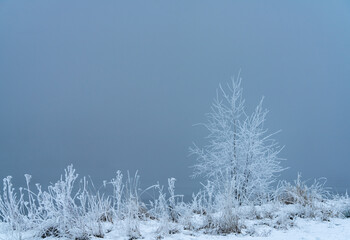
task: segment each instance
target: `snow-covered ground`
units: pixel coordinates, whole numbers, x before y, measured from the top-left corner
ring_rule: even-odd
[[[333,218],[329,221],[324,221],[324,222],[307,219],[297,219],[294,226],[286,230],[276,229],[266,226],[255,227],[255,233],[251,234],[248,230],[243,231],[243,233],[238,235],[230,234],[225,236],[213,234],[206,234],[203,232],[196,232],[183,230],[178,233],[166,236],[162,239],[167,240],[167,239],[180,240],[192,240],[196,239],[211,240],[241,239],[244,240],[264,240],[268,239],[275,240],[341,240],[350,240],[350,218],[345,219]],[[157,233],[157,229],[160,224],[156,221],[145,221],[141,223],[142,239],[151,239],[149,240],[159,239]],[[129,239],[126,234],[125,228],[122,226],[114,226],[112,231],[106,234],[106,236],[102,239],[111,240],[117,240],[115,239],[125,240]],[[20,239],[17,233],[0,233],[0,240],[11,240]],[[43,239],[39,236],[35,237],[32,232],[27,232],[22,235],[22,240],[29,239]],[[47,240],[63,240],[63,238],[48,237]],[[94,237],[90,240],[101,240],[101,238]],[[6,226],[2,225],[0,229],[4,230]]]
[[[184,231],[164,237],[164,239],[185,240],[192,240],[197,239],[210,240],[223,239],[221,240],[232,239],[252,240],[271,239],[282,240],[284,239],[289,240],[293,239],[308,240],[350,240],[350,219],[332,219],[328,222],[324,222],[301,219],[296,220],[294,227],[287,230],[279,230],[268,227],[262,227],[255,229],[256,233],[251,237],[247,232],[238,235],[230,234],[225,236],[200,233],[201,232]],[[157,229],[157,225],[151,223],[141,225],[141,230],[144,234],[144,239],[156,239],[157,234],[155,233]],[[127,237],[123,237],[118,230],[115,230],[106,235],[106,239],[128,239]]]

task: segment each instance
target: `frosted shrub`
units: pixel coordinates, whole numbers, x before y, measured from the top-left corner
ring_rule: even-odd
[[[162,238],[167,235],[176,233],[179,231],[177,226],[179,222],[183,220],[182,216],[186,215],[188,208],[183,202],[182,200],[180,201],[176,198],[183,197],[179,195],[175,195],[175,184],[176,178],[168,178],[168,184],[169,198],[167,198],[166,193],[163,192],[163,187],[158,184],[151,187],[158,191],[158,198],[151,202],[151,208],[148,213],[155,217],[159,222],[159,226],[156,232],[158,238]]]
[[[318,219],[322,220],[326,220],[330,217],[334,215],[334,211],[329,206],[328,202],[330,194],[329,194],[328,190],[324,187],[325,183],[325,179],[315,180],[312,184],[308,186],[305,181],[301,181],[301,175],[299,172],[297,178],[294,182],[294,184],[284,181],[280,182],[276,194],[276,199],[281,202],[288,205],[291,204],[298,206],[298,216],[303,217],[309,217]]]
[[[203,190],[199,192],[199,201],[197,201],[197,213],[203,215],[204,219],[204,227],[207,228],[213,228],[214,226],[214,222],[213,220],[214,216],[216,207],[217,208],[216,204],[221,204],[220,201],[216,202],[217,198],[220,195],[215,195],[215,187],[213,183],[209,181],[208,180],[206,185],[202,184],[203,188]]]
[[[332,198],[328,199],[327,200],[325,205],[324,203],[324,207],[330,212],[332,217],[349,218],[350,218],[350,199],[347,192],[343,195],[334,195]]]
[[[13,177],[9,176],[3,179],[3,192],[2,197],[0,194],[0,216],[1,220],[9,224],[9,225],[12,230],[23,230],[27,229],[27,225],[28,219],[25,213],[26,208],[27,204],[24,200],[23,188],[20,188],[20,193],[18,198],[16,194],[11,181]]]
[[[345,196],[341,197],[337,197],[335,200],[336,203],[338,203],[336,207],[337,211],[338,212],[339,212],[341,216],[346,218],[350,218],[350,199],[347,192],[346,192]]]
[[[243,90],[240,77],[232,81],[232,85],[227,85],[226,89],[220,86],[211,108],[211,112],[207,114],[208,122],[202,125],[209,131],[207,138],[209,142],[202,148],[195,145],[189,151],[196,156],[197,162],[194,167],[195,171],[194,176],[200,175],[205,177],[219,187],[225,184],[234,183],[232,195],[240,204],[247,203],[251,201],[261,202],[265,199],[270,191],[270,185],[276,180],[276,174],[284,170],[280,165],[280,159],[278,155],[282,149],[272,137],[274,134],[268,134],[264,126],[268,111],[262,107],[263,98],[259,103],[253,112],[249,115],[245,110],[245,101],[243,98]]]
[[[34,193],[30,190],[30,183],[32,176],[28,174],[25,174],[26,184],[27,188],[25,189],[24,189],[27,193],[27,199],[28,201],[26,203],[26,210],[29,220],[30,218],[32,222],[40,222],[40,220],[38,217],[38,211],[36,203],[36,197]]]
[[[115,214],[118,220],[120,220],[122,216],[122,199],[124,187],[124,185],[122,181],[123,177],[123,174],[118,170],[116,174],[116,178],[112,179],[113,180],[109,183],[113,186],[113,209],[114,209],[116,213]]]
[[[314,183],[309,186],[303,181],[301,181],[301,175],[299,172],[296,180],[295,180],[293,185],[288,182],[282,181],[277,189],[277,195],[276,195],[278,199],[286,204],[299,204],[303,206],[307,205],[312,206],[317,202],[321,202],[329,196],[329,192],[327,190],[324,186],[325,184],[325,179],[322,183],[321,180],[315,180]]]
[[[188,205],[189,211],[181,217],[181,223],[185,225],[185,229],[196,230],[204,229],[207,233],[219,233],[223,234],[234,233],[240,233],[244,227],[243,220],[245,218],[240,215],[240,203],[234,196],[234,184],[230,182],[227,183],[219,189],[213,185],[210,181],[205,185],[203,185],[204,188],[197,194],[193,194],[193,198],[191,204]]]
[[[207,214],[212,213],[213,209],[214,193],[215,188],[214,184],[210,181],[209,182],[208,180],[206,185],[202,185],[204,188],[202,199],[203,205],[205,206],[205,210]]]
[[[138,192],[139,192],[138,186],[139,182],[139,177],[137,173],[137,171],[134,176],[134,178],[130,177],[129,172],[128,175],[128,180],[126,185],[126,189],[125,210],[124,215],[126,219],[126,223],[127,235],[128,235],[130,239],[137,239],[141,237],[140,228],[140,215],[140,201]]]
[[[163,187],[161,187],[158,185],[155,187],[158,189],[159,195],[158,199],[155,202],[154,209],[154,213],[158,220],[159,218],[159,226],[156,233],[157,233],[158,238],[162,238],[167,235],[169,234],[170,228],[170,218],[166,199],[166,195],[163,191]]]
[[[223,190],[217,193],[215,200],[216,208],[219,214],[213,219],[213,225],[219,233],[241,233],[243,226],[242,220],[239,215],[238,208],[239,210],[240,203],[234,196],[235,184],[233,180],[230,182],[225,184]]]
[[[182,204],[183,208],[181,212],[182,213],[179,219],[179,223],[183,226],[185,230],[198,230],[203,228],[207,225],[204,222],[198,221],[198,217],[199,219],[204,213],[204,212],[201,206],[201,192],[200,192],[196,194],[192,193],[192,200],[191,202],[187,204]]]
[[[65,175],[58,181],[53,185],[48,186],[48,191],[43,193],[39,187],[38,202],[39,206],[41,218],[44,220],[42,226],[43,227],[42,232],[43,230],[42,236],[58,235],[61,236],[69,236],[70,232],[68,231],[73,228],[76,228],[79,221],[80,212],[75,200],[78,194],[73,195],[74,184],[78,176],[75,172],[75,170],[71,164],[65,171]]]
[[[86,196],[88,196],[86,209],[80,219],[82,225],[84,230],[82,234],[80,231],[80,235],[89,235],[101,238],[103,238],[106,232],[104,223],[108,222],[111,223],[113,219],[112,210],[112,206],[111,201],[98,193],[97,195],[90,194]]]
[[[220,233],[225,233],[223,234],[232,233],[241,233],[243,225],[242,225],[240,217],[237,211],[237,208],[233,207],[229,202],[226,202],[222,208],[219,217],[215,218],[214,219],[213,226],[215,226],[219,234]]]
[[[114,213],[112,203],[109,197],[105,197],[98,192],[95,195],[88,190],[89,186],[88,182],[85,177],[81,180],[81,184],[80,188],[74,189],[75,183],[78,177],[72,165],[69,165],[65,171],[65,175],[57,182],[53,185],[50,185],[47,192],[41,190],[41,186],[38,186],[38,199],[40,214],[42,220],[41,229],[41,237],[58,236],[62,236],[79,238],[83,239],[89,236],[103,237],[108,230],[105,226],[108,221],[112,224]]]
[[[168,181],[168,189],[170,196],[168,201],[169,203],[169,209],[171,221],[176,222],[177,222],[179,217],[179,213],[177,212],[176,197],[178,196],[175,196],[175,183],[176,179],[174,178],[169,178]]]
[[[346,207],[342,209],[341,212],[342,216],[346,218],[350,218],[350,205],[348,202],[347,206],[344,206]]]

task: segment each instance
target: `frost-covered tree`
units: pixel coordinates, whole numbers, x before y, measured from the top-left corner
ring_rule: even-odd
[[[266,116],[268,111],[263,108],[262,99],[252,114],[248,115],[245,110],[245,102],[242,95],[243,91],[240,76],[237,79],[232,81],[232,85],[228,85],[226,90],[220,85],[210,113],[207,115],[208,119],[207,123],[203,124],[209,132],[207,138],[209,142],[203,147],[194,146],[189,150],[197,156],[197,162],[194,167],[195,171],[195,176],[202,175],[215,184],[218,193],[228,192],[232,192],[233,198],[241,203],[255,199],[261,200],[269,191],[269,186],[275,179],[277,173],[283,170],[280,165],[280,160],[277,155],[282,149],[272,138],[272,134],[268,134],[264,126]],[[229,185],[230,190],[226,189]]]

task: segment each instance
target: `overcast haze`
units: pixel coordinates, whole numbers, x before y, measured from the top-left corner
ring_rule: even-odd
[[[280,176],[291,181],[300,170],[306,179],[323,176],[328,178],[328,185],[340,191],[350,186],[350,124],[350,1],[263,1],[197,1],[63,1],[24,1],[2,0],[0,4],[0,178],[12,174],[20,185],[24,180],[23,173],[31,173],[35,182],[54,182],[68,164],[73,163],[80,175],[91,175],[96,182],[112,178],[117,169],[134,171],[138,168],[144,187],[159,181],[165,185],[167,177],[177,177],[177,191],[188,193],[199,183],[189,177],[194,160],[187,150],[192,143],[205,144],[206,129],[192,125],[204,121],[219,83],[226,83],[241,70],[248,112],[251,112],[262,96],[265,96],[265,106],[270,110],[266,126],[272,131],[283,129],[276,137],[280,144],[286,146],[280,156],[286,159],[282,166],[291,167]]]

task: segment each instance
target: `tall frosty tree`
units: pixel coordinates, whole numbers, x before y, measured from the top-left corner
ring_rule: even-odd
[[[203,124],[209,132],[208,137],[208,144],[203,147],[194,146],[189,150],[197,156],[197,162],[194,167],[195,171],[195,175],[202,175],[215,184],[217,191],[222,192],[229,192],[234,199],[241,203],[247,201],[259,199],[260,200],[268,194],[271,183],[275,181],[276,174],[283,170],[280,165],[280,160],[278,154],[282,148],[278,146],[278,143],[272,139],[273,134],[268,134],[264,126],[266,116],[268,111],[262,107],[263,99],[259,103],[252,114],[248,115],[245,110],[245,102],[242,95],[243,91],[240,77],[225,88],[220,86],[217,92],[217,96],[212,105],[211,112],[207,115],[208,119],[207,123]]]

